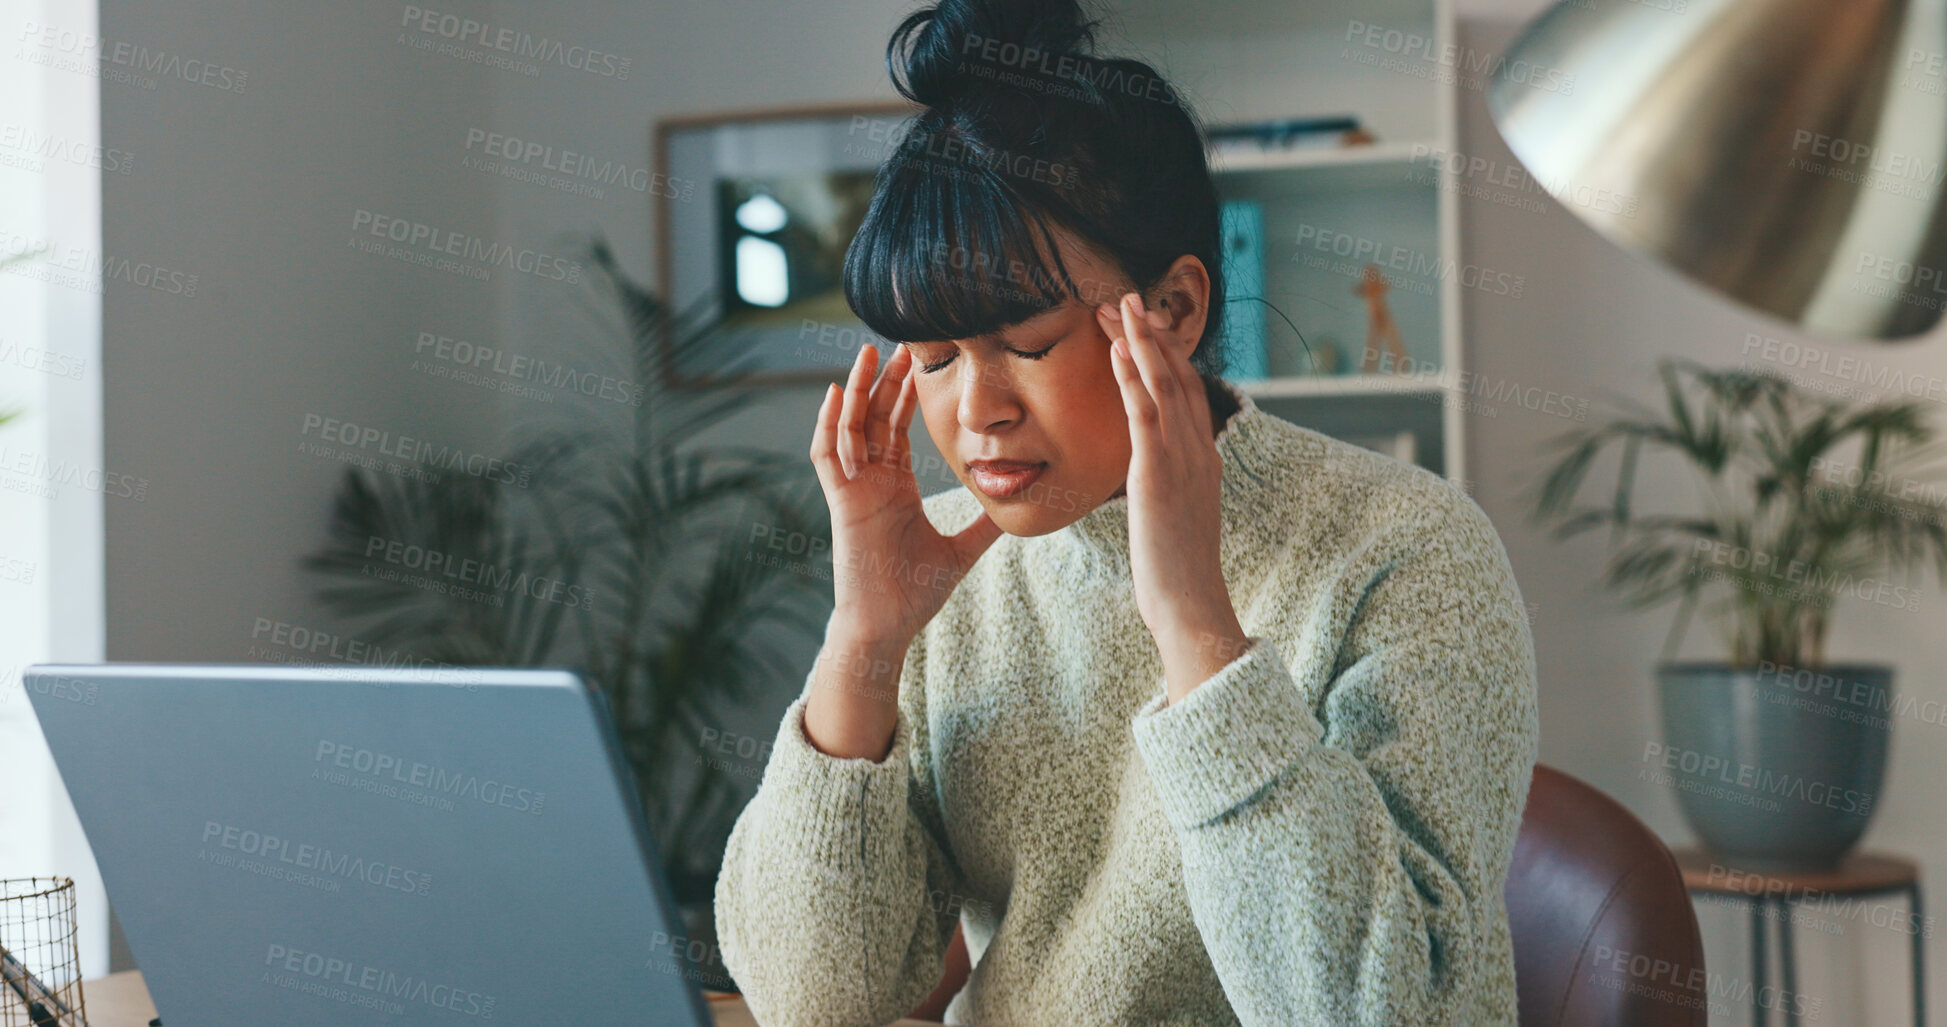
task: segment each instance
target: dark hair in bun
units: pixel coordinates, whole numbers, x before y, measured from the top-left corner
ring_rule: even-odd
[[[1189,253],[1203,263],[1210,277],[1210,309],[1192,363],[1207,380],[1221,377],[1225,364],[1221,346],[1224,303],[1218,204],[1208,168],[1204,133],[1189,105],[1146,62],[1093,55],[1096,21],[1086,18],[1077,0],[947,0],[908,16],[892,33],[886,59],[895,89],[924,108],[876,176],[874,196],[846,254],[842,278],[849,307],[879,336],[896,342],[972,338],[997,332],[1072,297],[1092,305],[1115,300],[1120,293],[1108,282],[1076,282],[1060,259],[1050,226],[1069,230],[1146,295],[1178,257]]]

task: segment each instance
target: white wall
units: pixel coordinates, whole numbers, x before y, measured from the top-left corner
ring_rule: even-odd
[[[359,209],[463,233],[490,234],[492,203],[484,184],[426,153],[419,141],[486,108],[486,68],[399,45],[399,5],[364,10],[203,0],[185,5],[110,2],[103,11],[103,36],[194,57],[247,74],[241,91],[167,80],[153,90],[103,85],[103,136],[138,157],[136,172],[106,181],[104,245],[109,252],[150,256],[196,276],[195,295],[111,287],[104,308],[108,448],[111,461],[151,481],[146,501],[109,510],[109,660],[245,660],[257,618],[309,623],[311,605],[295,559],[321,540],[328,497],[345,464],[298,451],[306,414],[335,417],[403,434],[486,446],[497,428],[484,392],[447,386],[410,370],[414,333],[430,323],[461,337],[493,324],[493,285],[362,253],[350,246]]]

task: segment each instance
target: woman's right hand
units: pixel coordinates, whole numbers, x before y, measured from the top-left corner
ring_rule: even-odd
[[[1002,533],[984,509],[970,525],[951,537],[941,534],[926,516],[912,468],[908,430],[918,404],[909,348],[898,345],[875,383],[878,349],[863,344],[843,390],[831,385],[820,408],[809,454],[830,508],[835,592],[834,631],[855,642],[903,646],[939,611],[963,575]]]

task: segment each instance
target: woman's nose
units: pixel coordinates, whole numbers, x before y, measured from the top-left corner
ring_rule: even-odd
[[[1015,377],[1004,364],[970,359],[963,354],[960,376],[957,382],[960,397],[959,417],[964,427],[971,431],[985,432],[1019,419],[1022,413]]]

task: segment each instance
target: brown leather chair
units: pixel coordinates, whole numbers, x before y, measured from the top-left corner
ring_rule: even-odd
[[[1703,1027],[1707,1022],[1704,951],[1695,911],[1675,859],[1665,844],[1622,805],[1584,782],[1546,765],[1536,764],[1504,892],[1514,949],[1521,1027],[1600,1025]]]
[[[1582,1027],[1588,1025],[1703,1027],[1707,1022],[1703,945],[1695,913],[1675,859],[1663,842],[1622,805],[1580,780],[1545,765],[1536,764],[1504,892],[1514,950],[1521,1027]],[[941,984],[909,1017],[936,1023],[971,971],[963,935],[956,929]]]
[[[964,984],[971,971],[970,958],[962,928],[957,926],[946,957],[946,966],[940,983],[922,1004],[908,1014],[908,1018],[928,1022],[943,1022],[944,1011]]]

